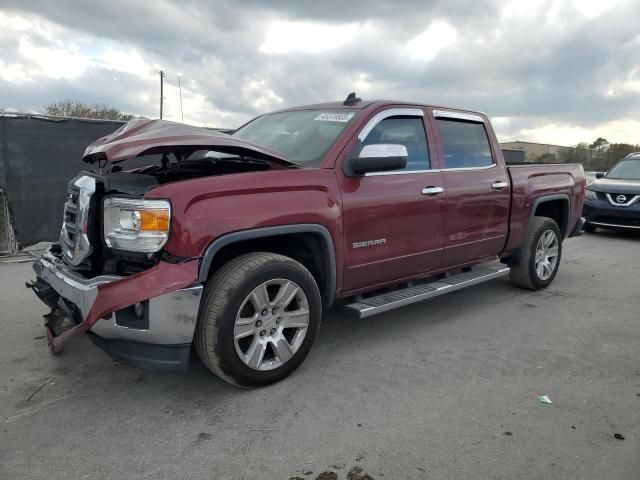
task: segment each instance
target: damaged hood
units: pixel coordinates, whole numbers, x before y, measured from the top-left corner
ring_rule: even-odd
[[[135,119],[130,121],[111,134],[98,139],[89,145],[84,152],[83,161],[90,163],[97,161],[106,161],[114,163],[130,158],[145,155],[158,154],[174,152],[188,152],[209,149],[226,153],[249,156],[288,166],[295,165],[279,152],[235,138],[227,134],[205,128],[186,125],[168,121],[144,119]]]

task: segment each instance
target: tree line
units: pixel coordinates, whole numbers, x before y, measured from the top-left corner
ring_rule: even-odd
[[[586,171],[605,171],[609,169],[618,161],[630,153],[636,152],[640,152],[640,145],[636,144],[620,143],[610,143],[604,138],[600,137],[590,144],[585,142],[579,143],[573,147],[566,147],[559,150],[556,155],[552,154],[545,154],[537,159],[538,162],[547,163],[581,163]]]
[[[124,113],[117,109],[104,104],[89,104],[75,100],[67,99],[50,103],[44,107],[46,115],[57,117],[68,117],[107,120],[114,120],[127,121],[133,119],[134,115]]]

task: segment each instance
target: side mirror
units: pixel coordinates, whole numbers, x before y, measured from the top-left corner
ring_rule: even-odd
[[[607,172],[596,172],[595,174],[595,178],[598,179],[600,179],[604,177],[606,173]]]
[[[363,147],[360,151],[357,157],[351,157],[346,160],[345,165],[345,174],[348,176],[356,176],[371,172],[390,171],[404,169],[406,166],[408,158],[408,153],[405,145],[393,144],[371,144]]]

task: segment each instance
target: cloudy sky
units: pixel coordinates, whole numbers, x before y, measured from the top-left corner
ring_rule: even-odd
[[[165,69],[165,119],[180,120],[177,81],[181,73],[185,122],[218,127],[235,127],[259,113],[294,105],[339,99],[355,89],[361,98],[388,98],[478,109],[490,114],[501,140],[517,139],[570,145],[604,136],[611,141],[640,143],[640,0],[407,0],[323,0],[176,0],[87,2],[75,0],[0,0],[0,110],[40,111],[48,102],[65,98],[106,103],[131,114],[158,117],[159,69]]]

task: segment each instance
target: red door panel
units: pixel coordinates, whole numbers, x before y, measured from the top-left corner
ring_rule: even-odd
[[[484,258],[498,255],[503,249],[507,238],[510,195],[507,174],[494,166],[494,168],[465,171],[444,171],[444,177],[447,194],[447,209],[445,225],[445,245],[442,262],[443,267],[452,266]],[[497,182],[502,182],[507,186],[497,190],[491,187]]]
[[[430,124],[425,125],[423,108],[402,106],[377,111],[357,134],[349,148],[353,150],[372,143],[403,144],[409,153],[405,170],[372,174],[356,177],[346,177],[341,168],[336,169],[342,193],[342,207],[345,247],[344,291],[349,293],[367,289],[439,269],[442,251],[446,201],[444,178],[433,158],[438,157],[431,138]],[[437,188],[438,193],[429,194],[423,190],[429,187]]]
[[[443,241],[443,224],[445,216],[445,194],[434,196],[422,195],[422,189],[429,186],[445,188],[442,172],[435,172],[343,178],[342,188],[343,196],[343,221],[345,236],[345,255],[344,290],[349,291],[385,283],[417,274],[435,270],[439,267]]]

